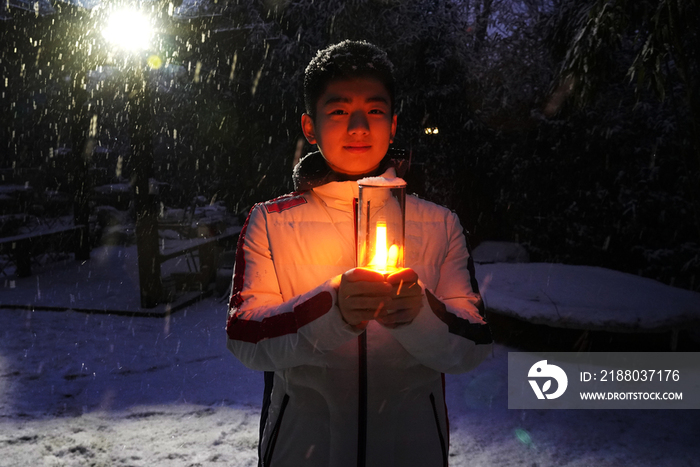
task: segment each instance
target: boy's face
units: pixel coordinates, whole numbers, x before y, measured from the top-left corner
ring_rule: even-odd
[[[316,144],[327,163],[335,171],[352,175],[368,173],[378,167],[395,135],[397,124],[396,115],[392,114],[389,93],[381,82],[374,78],[356,78],[347,80],[331,81],[316,103],[316,116],[314,120],[307,114],[302,115],[302,129],[309,143]]]

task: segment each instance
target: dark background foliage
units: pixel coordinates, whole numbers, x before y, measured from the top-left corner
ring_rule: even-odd
[[[399,127],[396,144],[412,157],[411,190],[458,211],[474,246],[484,240],[517,241],[527,246],[533,260],[596,265],[647,276],[681,287],[700,291],[700,145],[698,137],[697,42],[698,7],[694,3],[665,0],[444,1],[428,0],[233,1],[182,5],[189,15],[169,17],[166,4],[159,6],[160,41],[155,51],[166,65],[146,74],[153,97],[151,127],[155,163],[153,177],[169,185],[162,202],[183,207],[197,195],[224,201],[232,213],[245,213],[253,203],[292,191],[290,172],[297,158],[311,149],[302,138],[298,122],[303,111],[301,88],[303,69],[317,50],[342,39],[367,39],[386,49],[397,70]],[[0,166],[7,181],[21,172],[52,170],[39,189],[64,189],[71,162],[60,149],[71,146],[71,126],[79,125],[74,101],[75,83],[83,79],[90,98],[81,109],[93,126],[87,142],[95,147],[90,164],[110,167],[108,179],[129,178],[132,165],[128,136],[127,76],[135,65],[110,56],[99,40],[100,13],[56,2],[54,14],[38,15],[17,9],[6,10],[2,28],[3,113],[0,117]],[[426,135],[425,127],[439,127],[439,135]]]

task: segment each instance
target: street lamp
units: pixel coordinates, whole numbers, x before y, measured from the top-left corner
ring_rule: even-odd
[[[152,101],[143,59],[151,46],[154,36],[151,19],[133,7],[111,10],[102,34],[109,44],[124,56],[127,67],[127,75],[131,77],[128,95],[129,136],[131,141],[132,155],[135,162],[134,173],[134,198],[136,210],[136,235],[141,305],[144,308],[152,308],[163,301],[160,260],[159,256],[157,208],[155,200],[155,193],[151,190],[150,181],[153,170],[153,151],[152,136],[150,130]]]
[[[133,9],[120,9],[112,12],[107,21],[106,27],[102,31],[103,37],[110,43],[124,50],[132,52],[137,52],[142,51],[148,48],[153,40],[154,32],[149,19],[138,11]]]

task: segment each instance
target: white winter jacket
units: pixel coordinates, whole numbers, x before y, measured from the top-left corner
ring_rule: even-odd
[[[443,374],[464,372],[476,367],[490,351],[491,335],[480,314],[481,304],[463,231],[456,215],[444,208],[413,196],[407,196],[405,264],[417,273],[424,291],[423,306],[414,322],[391,330],[373,321],[361,332],[344,323],[336,300],[341,274],[355,266],[354,200],[358,193],[357,182],[331,182],[302,193],[295,193],[254,206],[240,236],[227,326],[228,348],[249,368],[275,373],[269,403],[264,409],[259,448],[262,466],[377,466],[447,466],[449,440]]]

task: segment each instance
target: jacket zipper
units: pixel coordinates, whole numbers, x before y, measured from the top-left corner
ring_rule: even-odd
[[[443,461],[442,463],[443,467],[447,467],[448,465],[447,449],[445,443],[445,439],[441,430],[440,423],[436,406],[434,394],[430,393],[430,400],[436,424],[437,431],[441,448]]]
[[[359,376],[358,387],[358,418],[357,447],[357,467],[365,467],[366,462],[367,424],[367,333],[365,330],[358,338],[358,372]],[[357,239],[358,233],[357,229],[358,223],[358,198],[353,198],[353,212],[355,243],[355,250],[357,247]],[[354,256],[357,258],[357,249]]]
[[[269,467],[274,450],[276,442],[278,437],[281,424],[289,399],[289,395],[285,394],[281,404],[280,413],[278,418],[275,423],[272,434],[271,434],[269,443],[266,450],[265,458],[263,462],[263,467]]]
[[[262,452],[262,447],[264,431],[271,403],[271,397],[274,381],[274,372],[270,371],[266,371],[264,374],[264,391],[260,423],[259,431],[258,454],[258,467],[262,467],[262,463],[264,459]]]
[[[358,406],[358,438],[357,461],[357,467],[363,467],[366,465],[367,422],[367,334],[365,330],[358,338],[359,377]]]

